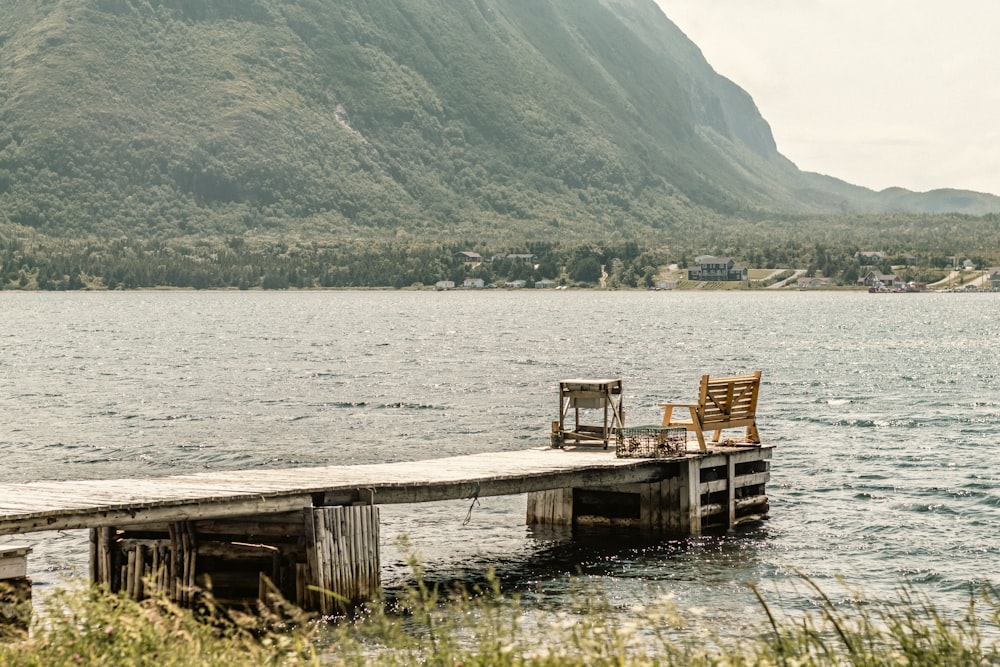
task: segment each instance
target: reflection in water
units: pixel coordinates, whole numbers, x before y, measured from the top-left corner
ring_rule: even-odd
[[[386,506],[382,508],[383,579],[390,601],[416,583],[406,557],[414,553],[422,566],[424,582],[445,591],[487,588],[491,577],[507,595],[514,596],[537,611],[559,612],[580,607],[580,601],[596,597],[610,604],[615,613],[629,614],[629,608],[668,596],[679,608],[704,608],[704,616],[736,628],[744,628],[749,616],[757,623],[758,604],[745,582],[759,579],[766,565],[759,556],[770,538],[766,523],[743,526],[732,532],[680,538],[599,527],[527,526],[523,524],[525,496],[481,499],[489,512],[476,515],[469,526],[461,526],[461,514],[468,510],[466,500],[423,504],[418,510],[420,517],[415,526],[414,508]]]

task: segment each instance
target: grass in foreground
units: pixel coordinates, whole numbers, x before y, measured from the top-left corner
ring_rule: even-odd
[[[388,612],[385,605],[371,605],[350,621],[321,624],[294,614],[280,622],[204,608],[197,612],[180,608],[165,600],[132,601],[93,590],[53,595],[35,621],[30,638],[0,644],[0,665],[60,667],[83,665],[217,666],[384,665],[562,667],[566,666],[753,665],[1000,665],[1000,603],[989,591],[974,596],[962,618],[947,618],[928,601],[904,590],[897,602],[837,606],[808,579],[804,579],[814,590],[817,608],[812,614],[785,616],[774,610],[754,587],[762,604],[757,635],[734,640],[695,623],[666,599],[630,611],[630,622],[622,623],[620,609],[613,616],[606,601],[581,599],[573,613],[543,613],[504,596],[497,586],[443,599],[440,591],[418,580]]]

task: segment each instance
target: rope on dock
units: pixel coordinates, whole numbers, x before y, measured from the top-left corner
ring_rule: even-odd
[[[473,509],[476,506],[480,504],[478,498],[481,486],[478,480],[475,484],[475,489],[470,497],[472,501],[462,525],[465,526],[469,524],[471,520]]]

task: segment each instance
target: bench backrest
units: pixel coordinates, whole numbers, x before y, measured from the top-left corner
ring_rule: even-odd
[[[702,375],[698,403],[698,410],[703,424],[706,430],[716,425],[754,418],[756,410],[761,374],[759,370],[752,375],[744,376],[711,378],[707,375]]]

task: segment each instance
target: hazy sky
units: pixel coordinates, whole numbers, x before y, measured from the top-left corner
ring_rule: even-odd
[[[878,190],[896,185],[918,191],[950,187],[1000,194],[1000,0],[656,0],[670,19],[699,46],[712,67],[750,93],[772,130],[780,152],[802,169],[822,173]]]

